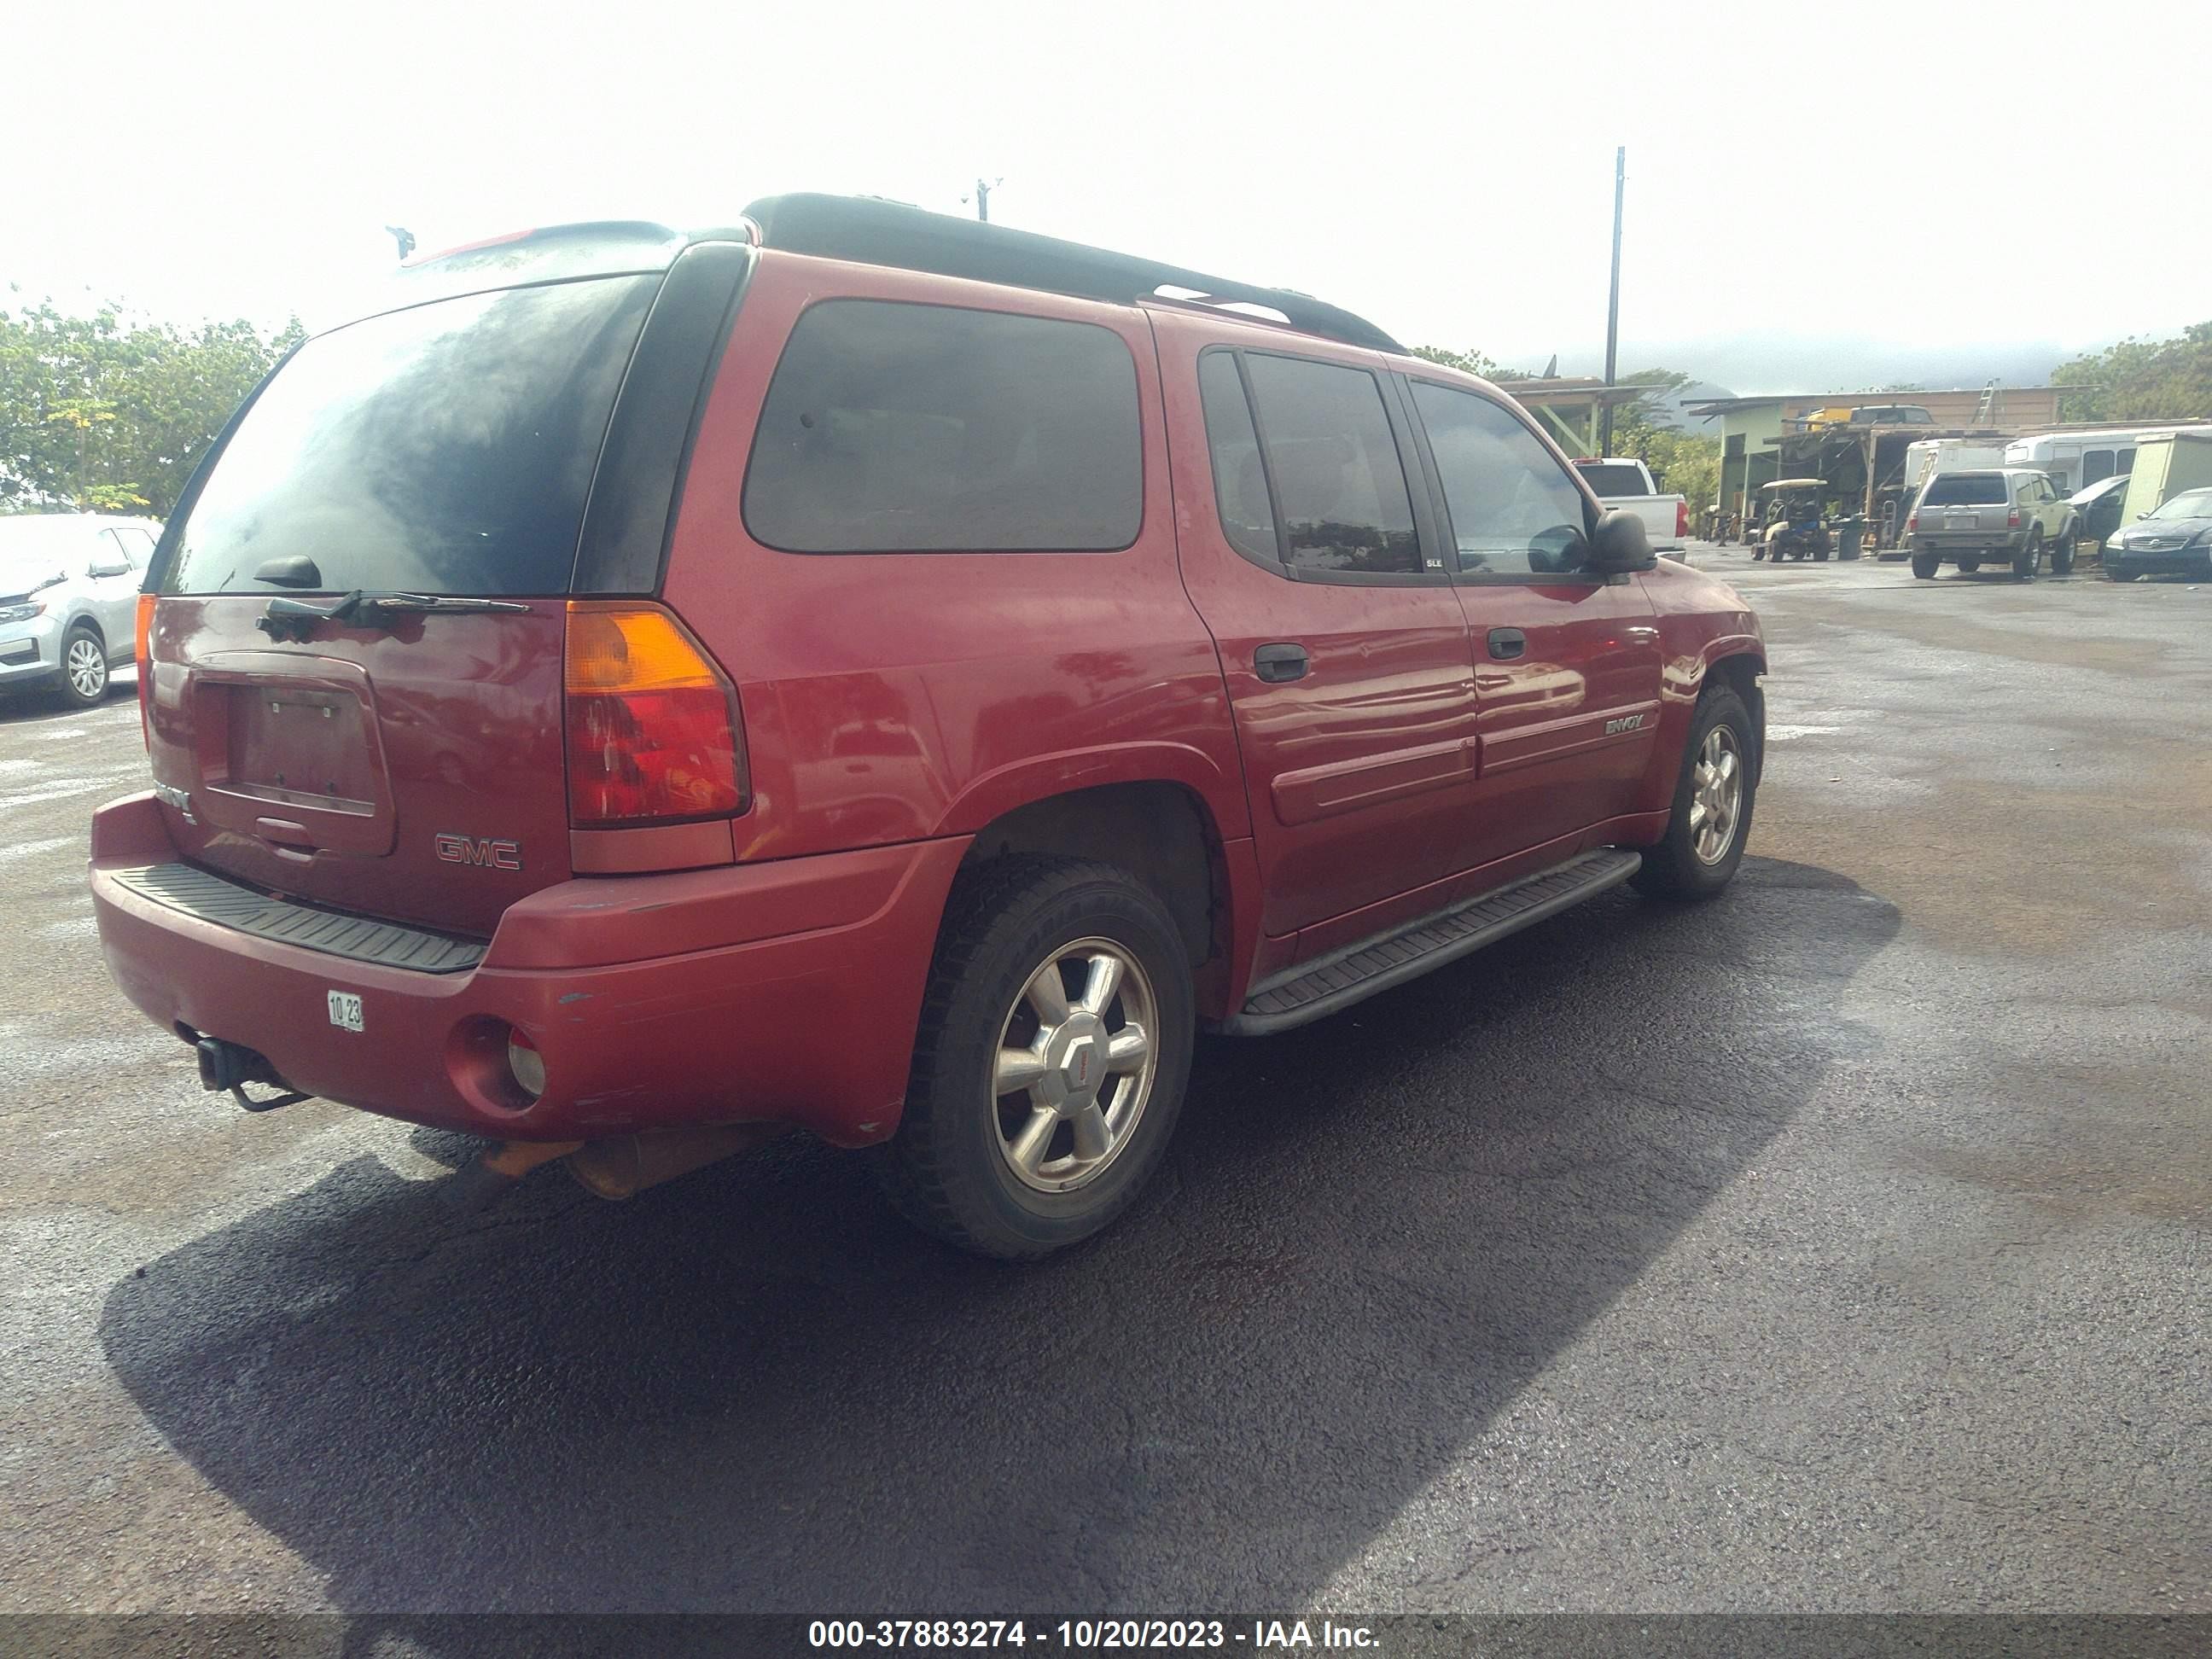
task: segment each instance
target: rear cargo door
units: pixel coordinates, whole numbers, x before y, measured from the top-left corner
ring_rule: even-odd
[[[661,276],[632,272],[436,298],[349,325],[309,341],[260,392],[228,440],[157,559],[149,744],[177,842],[190,860],[287,896],[461,933],[489,934],[507,903],[569,874],[562,685],[565,611],[585,510],[615,404]],[[406,609],[361,604],[331,621],[280,615],[290,605],[331,610],[355,592],[500,601],[497,609]]]

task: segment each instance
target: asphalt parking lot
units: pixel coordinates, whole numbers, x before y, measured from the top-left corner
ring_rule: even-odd
[[[0,1045],[11,1071],[0,1173],[0,1610],[769,1608],[804,1613],[1286,1610],[2212,1610],[2212,586],[1980,576],[1915,583],[1901,564],[1758,567],[1733,548],[1697,556],[1743,584],[1769,628],[1771,756],[1741,879],[1720,903],[1680,910],[1616,892],[1461,965],[1291,1036],[1204,1048],[1178,1146],[1139,1210],[1093,1246],[1026,1269],[966,1261],[909,1233],[850,1159],[790,1143],[614,1206],[544,1170],[505,1209],[456,1218],[432,1192],[465,1145],[317,1102],[253,1118],[199,1091],[187,1051],[125,1006],[102,969],[82,874],[87,814],[144,771],[129,692],[90,714],[0,708],[0,871],[16,942],[0,967]]]

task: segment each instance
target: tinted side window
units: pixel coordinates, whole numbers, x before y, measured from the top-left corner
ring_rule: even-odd
[[[1416,381],[1413,395],[1431,447],[1449,514],[1461,572],[1488,574],[1558,574],[1573,568],[1581,558],[1580,544],[1586,532],[1583,500],[1553,456],[1508,410],[1474,393]]]
[[[1285,554],[1291,565],[1318,572],[1419,574],[1423,568],[1405,476],[1376,378],[1365,370],[1310,361],[1253,354],[1245,358],[1282,523]]]
[[[763,408],[744,492],[744,517],[752,536],[781,550],[825,553],[969,550],[1116,550],[1134,542],[1143,517],[1141,431],[1134,362],[1121,337],[1096,325],[933,306],[845,300],[820,302],[801,316],[783,352]]]
[[[1200,358],[1199,383],[1220,518],[1226,538],[1241,553],[1273,563],[1280,558],[1275,523],[1256,433],[1235,358],[1227,351],[1208,351]]]
[[[2083,454],[2081,482],[2084,487],[2100,482],[2113,474],[2113,452],[2107,450],[2089,450]]]

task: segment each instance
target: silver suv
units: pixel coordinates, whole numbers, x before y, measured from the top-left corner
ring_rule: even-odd
[[[2073,568],[2078,526],[2076,509],[2057,492],[2045,472],[2030,469],[2008,468],[1938,472],[1924,483],[1906,521],[1912,571],[1917,578],[1933,579],[1942,563],[1954,563],[1963,574],[1974,572],[1984,562],[2007,562],[2023,581],[2038,574],[2048,552],[2053,574],[2068,574]]]
[[[82,707],[100,702],[106,692],[111,664],[131,660],[137,594],[161,526],[155,520],[95,514],[17,514],[0,518],[0,688],[52,684],[70,703]]]

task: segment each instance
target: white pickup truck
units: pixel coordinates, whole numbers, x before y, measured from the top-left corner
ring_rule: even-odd
[[[1653,549],[1679,556],[1690,530],[1689,510],[1685,496],[1661,494],[1644,461],[1632,458],[1584,458],[1571,462],[1605,507],[1632,512],[1644,525]]]

